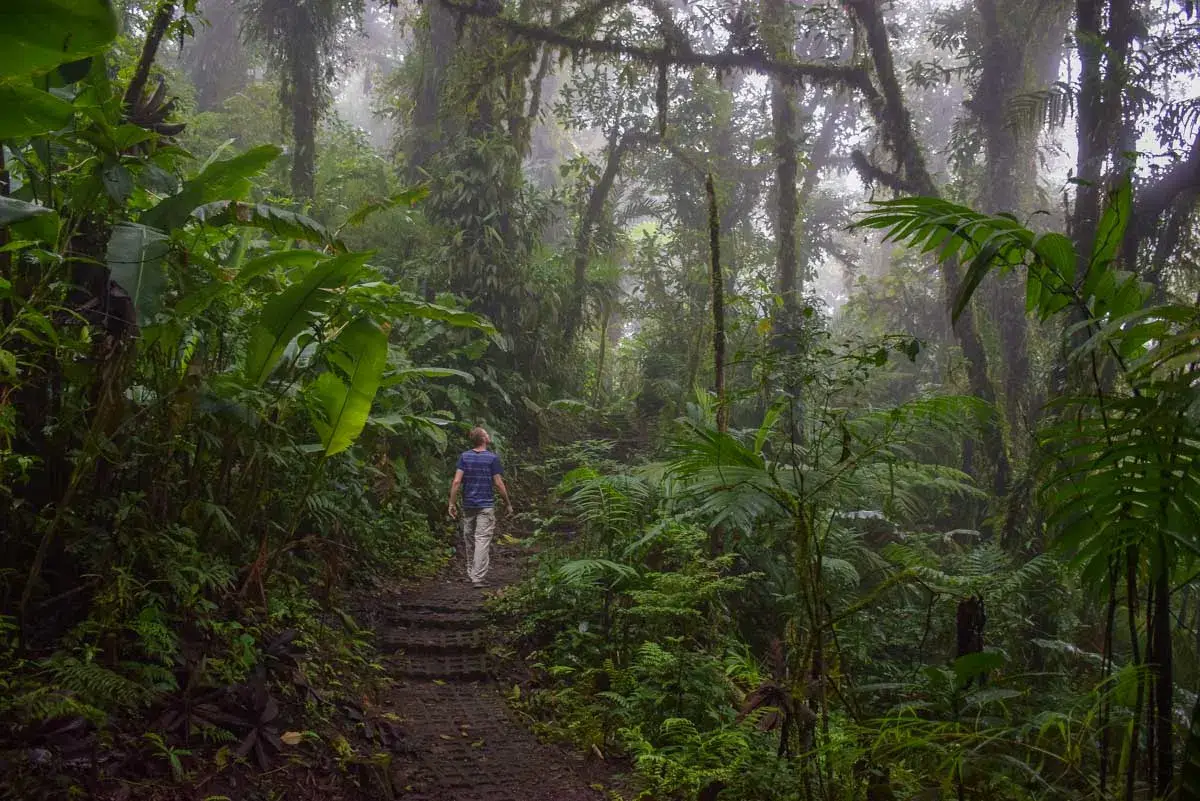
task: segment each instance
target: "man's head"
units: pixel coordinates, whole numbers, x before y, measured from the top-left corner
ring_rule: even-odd
[[[490,437],[487,431],[482,426],[477,426],[470,431],[470,442],[474,448],[484,447],[490,442]]]

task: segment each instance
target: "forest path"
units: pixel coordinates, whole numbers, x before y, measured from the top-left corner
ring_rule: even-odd
[[[488,590],[481,591],[468,583],[460,556],[440,576],[412,589],[388,591],[360,615],[360,621],[374,628],[391,684],[379,700],[380,712],[396,714],[403,737],[403,751],[393,755],[391,781],[399,799],[414,801],[594,801],[603,797],[582,776],[583,759],[542,743],[511,713],[493,676],[483,607]],[[494,544],[488,582],[491,588],[511,584],[519,577],[521,552]]]

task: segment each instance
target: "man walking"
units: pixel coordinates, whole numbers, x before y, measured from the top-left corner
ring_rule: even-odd
[[[460,486],[463,490],[463,511],[462,530],[468,564],[468,577],[475,587],[482,587],[490,564],[490,546],[495,527],[495,505],[493,488],[499,492],[510,515],[512,506],[502,475],[503,470],[498,455],[487,450],[490,440],[489,434],[481,427],[475,427],[470,433],[471,448],[460,455],[450,489],[448,511],[451,518],[457,519],[458,513],[456,502]]]

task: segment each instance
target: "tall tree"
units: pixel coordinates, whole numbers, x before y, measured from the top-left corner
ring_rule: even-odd
[[[898,166],[894,172],[871,163],[863,153],[855,152],[855,164],[865,179],[880,183],[895,191],[932,197],[940,197],[940,191],[928,167],[924,148],[917,137],[915,126],[898,78],[888,30],[879,4],[872,0],[848,0],[847,5],[862,30],[866,49],[878,88],[868,100],[868,108],[880,126],[882,142]],[[987,356],[973,310],[968,306],[962,309],[953,326],[965,359],[969,386],[972,394],[990,404],[995,404],[996,396],[988,368]],[[997,495],[1003,497],[1007,492],[1009,477],[1009,463],[1000,428],[993,420],[985,428],[982,451],[995,459],[993,485]],[[952,261],[939,262],[943,294],[947,309],[951,308],[960,293],[962,282],[958,264]],[[973,444],[968,442],[968,467],[973,467],[974,454],[970,453]]]
[[[977,197],[971,199],[986,211],[1014,213],[1024,217],[1036,210],[1038,127],[1013,118],[1023,102],[1026,107],[1058,98],[1057,80],[1070,13],[1069,0],[974,0],[976,37],[968,37],[968,61],[974,73],[969,97],[964,104],[979,133],[984,153],[984,170]],[[1010,430],[1028,430],[1024,402],[1032,385],[1024,291],[1016,274],[1002,277],[988,296],[988,306],[999,332],[998,372],[1002,374],[1002,392]],[[1026,439],[1015,435],[1013,445]]]
[[[244,32],[263,47],[279,75],[281,103],[288,112],[293,143],[291,181],[293,194],[298,199],[311,199],[315,191],[316,134],[318,125],[331,100],[330,84],[336,73],[336,65],[344,53],[346,35],[360,24],[364,0],[244,0]]]
[[[797,214],[797,179],[798,167],[796,145],[796,91],[791,82],[779,76],[772,76],[770,89],[774,143],[776,207],[774,218],[777,243],[776,274],[777,290],[782,298],[785,317],[790,321],[797,307],[797,297],[803,294],[802,277],[797,274],[796,228]],[[790,6],[779,0],[766,0],[763,4],[763,34],[770,44],[775,58],[786,63],[792,60],[796,36],[795,23]]]
[[[226,99],[243,89],[248,81],[251,62],[241,37],[243,21],[240,0],[203,0],[199,6],[200,20],[194,24],[195,38],[184,47],[181,57],[189,78],[196,90],[196,103],[198,111],[213,111],[219,109]]]

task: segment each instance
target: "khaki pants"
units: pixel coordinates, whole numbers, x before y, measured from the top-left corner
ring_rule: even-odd
[[[482,508],[480,509],[464,509],[462,520],[462,533],[464,544],[464,551],[467,561],[467,575],[473,584],[482,584],[490,567],[490,547],[495,527],[495,508]]]

